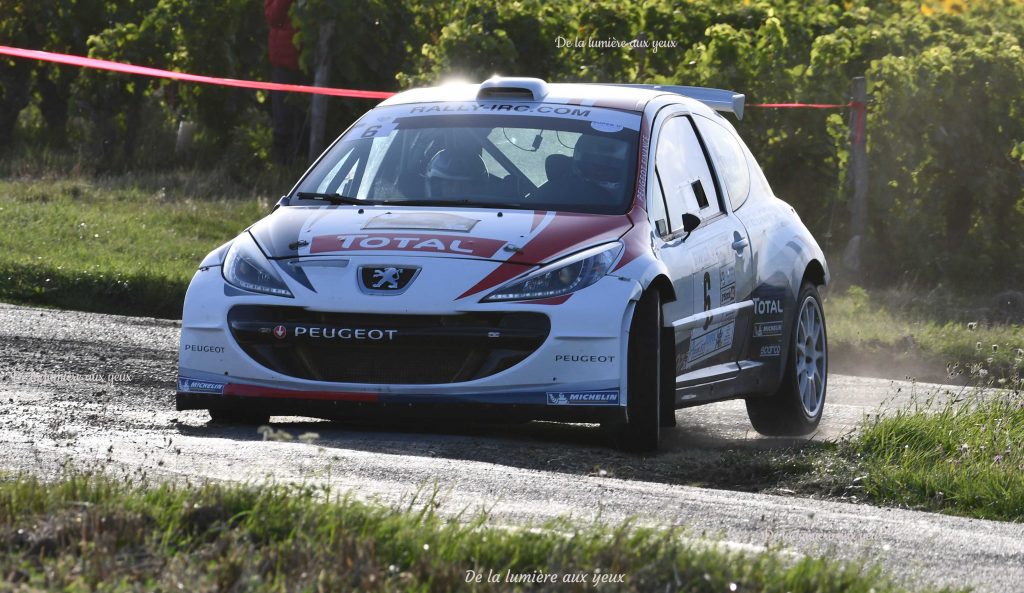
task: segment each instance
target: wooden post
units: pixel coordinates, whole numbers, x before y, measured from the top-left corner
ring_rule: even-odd
[[[312,96],[311,107],[309,146],[309,161],[311,162],[319,156],[325,146],[327,107],[327,96],[317,94]],[[314,86],[323,87],[329,86],[329,79],[331,58],[330,43],[334,28],[334,20],[328,20],[320,25],[316,51],[316,63],[314,73]]]
[[[854,77],[852,81],[851,105],[849,122],[851,146],[850,151],[850,172],[852,177],[853,191],[851,202],[850,240],[843,254],[842,260],[845,267],[852,271],[859,271],[861,267],[862,244],[866,240],[868,216],[868,169],[866,151],[867,119],[866,115],[867,97],[867,86],[865,77]]]

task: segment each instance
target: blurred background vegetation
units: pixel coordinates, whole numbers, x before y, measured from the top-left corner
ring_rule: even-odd
[[[538,76],[552,81],[654,82],[721,87],[745,92],[749,102],[848,102],[851,76],[867,76],[869,87],[870,234],[859,284],[941,285],[973,293],[1014,289],[1024,270],[1024,112],[1024,2],[953,0],[903,3],[880,0],[797,2],[703,0],[627,2],[568,0],[562,2],[466,0],[298,0],[292,9],[304,69],[311,71],[320,23],[333,19],[337,24],[331,43],[331,86],[376,90],[399,90],[452,77],[481,80],[493,74]],[[283,171],[270,163],[270,101],[266,93],[149,79],[0,57],[0,177],[148,175],[171,169],[231,180],[235,192],[280,195],[302,169]],[[0,39],[6,44],[230,78],[269,80],[265,24],[258,0],[0,0]],[[849,237],[848,114],[844,111],[749,109],[739,128],[764,167],[777,195],[793,204],[838,266],[839,256]],[[654,50],[558,47],[557,38],[629,41],[642,36],[651,41],[674,41],[676,46]],[[335,136],[373,103],[363,100],[330,99],[328,136]],[[180,128],[193,136],[186,149],[174,150]]]

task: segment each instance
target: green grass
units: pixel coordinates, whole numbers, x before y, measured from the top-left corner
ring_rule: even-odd
[[[986,322],[979,313],[967,307],[955,308],[948,304],[929,306],[911,297],[912,288],[875,295],[855,285],[840,293],[828,295],[825,304],[831,348],[858,356],[873,354],[882,358],[894,356],[930,362],[938,368],[948,367],[951,374],[971,374],[994,378],[1009,378],[1024,369],[1024,325]],[[949,317],[968,318],[966,322]]]
[[[866,494],[874,501],[979,518],[1018,521],[1024,520],[1024,401],[1018,384],[1016,389],[992,393],[975,392],[959,400],[951,401],[935,408],[935,404],[927,404],[868,421],[858,435],[846,445],[845,456],[858,462],[858,469],[865,477],[862,482]]]
[[[432,591],[583,590],[622,591],[683,590],[690,592],[746,591],[880,593],[904,590],[876,569],[822,558],[791,558],[772,551],[760,554],[732,552],[682,537],[679,529],[655,530],[631,526],[578,528],[558,521],[537,529],[502,529],[488,526],[484,515],[462,522],[438,516],[434,497],[398,511],[364,504],[313,487],[215,485],[138,487],[111,478],[77,475],[50,484],[24,477],[0,479],[0,589],[35,591]],[[611,584],[524,586],[487,582],[487,574],[576,574],[593,577],[596,568],[606,575],[623,575],[623,583]],[[470,569],[485,575],[481,584],[465,582]]]
[[[669,453],[676,466],[659,477],[664,481],[722,488],[814,496],[937,512],[982,519],[1024,522],[1024,395],[1021,390],[1024,384],[1016,382],[1003,389],[970,389],[952,399],[919,401],[907,409],[867,417],[856,433],[836,442],[808,442],[791,447],[765,450],[751,449],[704,452],[702,460],[687,459],[699,452]]]
[[[118,179],[110,180],[0,180],[0,217],[5,232],[0,233],[0,300],[82,310],[178,318],[187,284],[203,256],[218,245],[231,238],[269,211],[268,198],[199,199],[183,196],[173,189],[163,189]]]

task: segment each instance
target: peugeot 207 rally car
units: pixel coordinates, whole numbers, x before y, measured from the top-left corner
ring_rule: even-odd
[[[829,278],[822,251],[791,207],[774,196],[756,161],[720,110],[742,117],[743,94],[690,87],[553,84],[528,78],[494,78],[481,84],[420,89],[398,94],[368,112],[335,141],[269,215],[205,258],[188,289],[183,315],[177,409],[208,409],[215,422],[266,422],[270,415],[420,417],[432,411],[450,418],[542,419],[615,425],[628,449],[656,449],[661,427],[675,425],[675,409],[732,398],[744,398],[754,429],[769,436],[811,433],[821,419],[827,380],[826,326],[818,290]]]

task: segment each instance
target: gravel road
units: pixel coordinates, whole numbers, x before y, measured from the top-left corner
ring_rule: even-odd
[[[793,552],[879,562],[911,584],[966,585],[988,592],[1020,590],[1024,581],[1024,525],[967,519],[841,502],[679,486],[666,479],[674,459],[744,447],[780,448],[789,442],[757,436],[750,428],[741,402],[728,402],[676,412],[680,425],[668,433],[662,454],[647,458],[620,453],[607,447],[607,437],[593,426],[540,423],[510,426],[351,426],[297,418],[278,418],[275,426],[295,435],[314,431],[321,437],[314,443],[263,441],[254,430],[208,425],[205,412],[174,412],[173,403],[179,326],[178,322],[0,305],[0,469],[54,476],[68,466],[81,470],[102,469],[108,473],[165,478],[325,482],[363,498],[396,505],[438,489],[443,512],[486,509],[499,524],[535,523],[567,514],[582,522],[618,522],[632,516],[641,524],[684,526],[695,536],[709,535],[743,548],[779,545]],[[824,420],[816,439],[835,439],[854,429],[866,414],[908,405],[914,397],[945,397],[956,388],[832,374]]]

